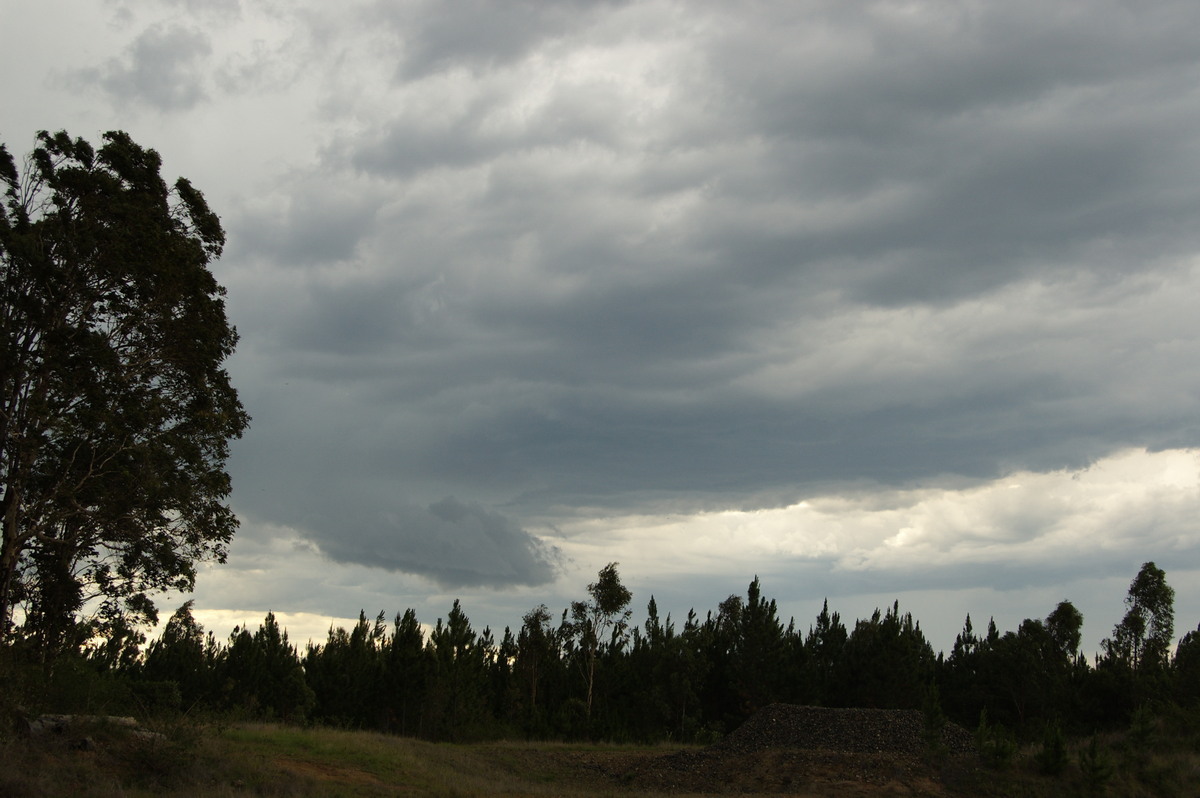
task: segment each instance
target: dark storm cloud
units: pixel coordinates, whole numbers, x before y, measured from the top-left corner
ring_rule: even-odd
[[[231,246],[239,249],[236,254],[252,257],[266,257],[289,268],[302,268],[320,264],[333,264],[353,259],[360,241],[372,230],[376,210],[370,198],[329,186],[321,190],[319,179],[304,182],[293,191],[276,193],[245,208],[229,223]]]
[[[1162,286],[1196,287],[1190,264],[1197,250],[1200,59],[1188,36],[1200,14],[1184,4],[1128,15],[1119,7],[1005,5],[937,8],[759,5],[753,14],[715,6],[663,56],[655,28],[635,24],[641,8],[570,10],[519,8],[499,23],[493,6],[375,7],[405,42],[396,98],[375,108],[371,124],[341,126],[322,151],[320,169],[292,186],[288,202],[265,201],[233,223],[247,254],[278,269],[277,295],[240,300],[264,308],[259,340],[246,340],[258,388],[255,439],[239,456],[240,502],[251,515],[293,523],[332,557],[362,563],[388,539],[404,550],[377,562],[451,583],[534,584],[554,568],[523,527],[577,507],[712,509],[780,505],[847,486],[971,483],[1023,469],[1079,468],[1120,448],[1200,445],[1196,379],[1197,334],[1185,305]],[[604,76],[582,78],[560,60],[589,47],[624,47],[646,63],[606,62]],[[442,542],[494,553],[452,574]],[[475,501],[454,522],[424,507],[449,494]]]
[[[189,109],[205,98],[203,66],[212,49],[207,35],[194,28],[174,24],[154,26],[143,31],[127,48],[123,57],[110,59],[101,67],[82,70],[74,74],[73,79],[81,83],[97,85],[119,101],[149,105],[163,111]]]
[[[376,414],[368,425],[356,412],[353,398],[343,395],[327,397],[328,417],[314,428],[305,428],[305,419],[290,417],[286,406],[257,405],[266,415],[256,431],[261,443],[251,452],[239,455],[233,476],[240,482],[237,509],[255,520],[293,526],[332,560],[427,576],[443,587],[541,585],[553,579],[559,560],[558,553],[500,513],[449,497],[420,507],[408,500],[415,487],[407,481],[418,476],[397,443],[394,424]],[[311,405],[313,397],[304,385],[297,385],[294,392]],[[246,396],[248,407],[256,407],[254,396]]]
[[[655,404],[650,400],[605,403],[596,399],[557,403],[550,413],[517,408],[447,432],[425,462],[427,476],[480,482],[498,479],[515,491],[525,484],[537,485],[518,501],[535,509],[547,502],[598,506],[675,496],[702,508],[724,503],[753,509],[760,491],[778,498],[786,487],[805,496],[826,486],[866,481],[907,486],[947,473],[978,479],[994,478],[1019,465],[1040,469],[1080,467],[1118,445],[1166,435],[1187,419],[1177,418],[1111,429],[1120,417],[1077,418],[1064,406],[1061,411],[1030,415],[1028,396],[995,384],[992,391],[930,403],[927,407],[895,407],[852,413],[831,406],[806,409],[791,403],[769,404],[753,400],[689,407],[685,399]]]
[[[774,245],[760,230],[714,229],[713,241],[735,259],[745,247],[755,268],[793,269],[831,255],[891,263],[884,274],[868,275],[857,288],[869,302],[924,301],[973,293],[1047,267],[1077,268],[1080,249],[1101,236],[1127,249],[1110,263],[1089,262],[1088,267],[1129,267],[1129,260],[1168,245],[1190,253],[1197,239],[1181,232],[1196,210],[1196,194],[1175,183],[1194,153],[1196,61],[1180,8],[1093,16],[1091,7],[1059,14],[1009,6],[918,14],[924,25],[902,15],[798,21],[795,26],[743,26],[714,44],[711,76],[737,111],[730,114],[748,135],[765,136],[772,149],[760,171],[730,199],[760,203],[773,191],[849,202],[882,190],[911,192],[909,200],[876,219],[863,219],[847,229],[797,232]],[[1160,234],[1165,228],[1176,231],[1166,243]]]
[[[243,401],[256,418],[254,440],[236,446],[231,472],[238,485],[237,511],[253,521],[291,526],[333,560],[425,576],[444,587],[543,585],[554,577],[560,560],[557,551],[502,514],[473,502],[447,498],[431,501],[420,499],[442,487],[429,479],[422,446],[437,446],[437,437],[445,433],[444,420],[422,421],[413,407],[386,403],[368,389],[379,379],[306,379],[293,365],[269,360],[245,373]],[[364,356],[361,344],[349,359],[345,352],[311,349],[303,361],[316,372],[322,359],[332,364]],[[360,305],[356,314],[343,317],[338,324],[371,323]],[[320,345],[331,347],[347,344],[331,329]],[[468,486],[478,495],[484,492],[479,485]]]
[[[448,497],[425,508],[395,506],[377,517],[349,507],[341,520],[327,519],[322,528],[327,531],[336,524],[356,523],[343,534],[318,533],[316,541],[322,552],[335,560],[424,575],[446,587],[542,585],[552,581],[557,553],[498,513]]]

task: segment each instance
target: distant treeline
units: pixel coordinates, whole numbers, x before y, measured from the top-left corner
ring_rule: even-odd
[[[629,626],[631,596],[621,583],[616,564],[603,568],[587,596],[556,615],[543,605],[526,613],[517,629],[475,631],[458,600],[426,635],[412,609],[393,618],[361,616],[352,629],[331,628],[326,642],[298,649],[270,613],[256,631],[236,629],[227,641],[218,641],[195,621],[189,601],[170,618],[161,637],[142,649],[135,638],[84,647],[70,668],[99,670],[144,707],[327,724],[453,741],[499,737],[578,739],[710,741],[732,730],[757,709],[774,702],[843,707],[916,708],[975,727],[984,713],[989,722],[1031,739],[1051,722],[1078,735],[1123,726],[1140,706],[1157,704],[1200,705],[1200,627],[1174,643],[1173,594],[1161,569],[1147,562],[1130,585],[1125,614],[1092,662],[1079,652],[1083,615],[1067,600],[1052,608],[1046,618],[1024,620],[1016,631],[998,632],[993,622],[978,633],[969,615],[949,654],[935,653],[916,622],[896,604],[848,626],[826,605],[807,630],[782,621],[755,577],[745,596],[731,596],[701,618],[694,610],[680,621],[661,617],[651,597],[644,626]]]

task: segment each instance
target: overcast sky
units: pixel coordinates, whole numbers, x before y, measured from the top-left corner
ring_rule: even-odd
[[[254,422],[230,460],[241,530],[226,565],[203,571],[195,595],[200,620],[220,635],[273,609],[301,642],[346,618],[412,609],[431,624],[459,597],[476,627],[514,625],[539,602],[558,612],[615,560],[641,616],[651,594],[676,617],[710,609],[758,575],[785,615],[807,629],[826,598],[849,622],[897,599],[947,651],[966,614],[1008,630],[1070,598],[1085,615],[1084,646],[1094,649],[1120,619],[1126,588],[1143,561],[1155,560],[1177,592],[1176,637],[1200,623],[1200,100],[1200,3],[1174,2],[615,2],[132,0],[0,0],[0,140],[21,154],[44,128],[91,139],[118,128],[163,154],[165,177],[188,176],[222,218],[230,242],[215,268],[242,343],[228,367]]]

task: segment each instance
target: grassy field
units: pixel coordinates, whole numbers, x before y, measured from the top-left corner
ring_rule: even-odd
[[[149,741],[131,736],[128,730],[97,724],[62,737],[31,739],[14,736],[0,741],[0,797],[78,796],[82,798],[156,796],[272,796],[372,798],[379,796],[533,796],[788,795],[827,796],[1076,795],[1200,795],[1200,753],[1189,746],[1169,751],[1132,751],[1121,738],[1104,738],[1101,745],[1112,771],[1101,783],[1090,782],[1077,763],[1082,743],[1073,744],[1069,768],[1053,778],[1038,773],[1031,751],[1017,752],[1007,767],[985,768],[976,758],[946,759],[773,750],[750,756],[720,757],[698,748],[507,742],[461,745],[433,743],[372,733],[259,724],[200,725],[178,721],[154,725],[164,736]],[[92,742],[84,751],[76,747],[82,735]]]
[[[580,763],[591,756],[652,756],[668,749],[606,746],[509,743],[465,745],[439,744],[366,732],[299,728],[265,724],[156,726],[165,733],[165,739],[148,741],[131,738],[127,731],[98,724],[72,733],[71,738],[31,740],[15,738],[0,742],[0,796],[79,796],[83,798],[154,796],[321,796],[357,798],[404,795],[455,796],[527,795],[536,796],[632,795],[629,790],[601,785]],[[94,742],[90,750],[77,750],[76,735],[86,736]]]

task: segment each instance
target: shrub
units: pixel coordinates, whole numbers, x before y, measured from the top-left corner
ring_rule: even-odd
[[[1078,760],[1081,773],[1086,784],[1093,794],[1103,794],[1114,773],[1114,767],[1111,759],[1106,752],[1100,748],[1097,738],[1093,736],[1088,747],[1080,751]]]
[[[943,752],[944,748],[942,737],[947,720],[941,706],[939,690],[936,684],[931,684],[925,696],[922,709],[923,715],[923,733],[925,742],[930,752],[936,754]]]
[[[1126,735],[1126,739],[1133,752],[1146,752],[1151,746],[1157,733],[1158,721],[1154,711],[1147,704],[1143,704],[1135,710],[1131,718],[1130,726]]]
[[[988,723],[986,708],[981,712],[979,724],[976,734],[977,745],[981,759],[990,767],[997,769],[1003,769],[1009,766],[1017,750],[1016,742],[1010,733],[1001,724],[992,725]]]
[[[1065,769],[1069,760],[1067,749],[1066,740],[1060,725],[1056,720],[1046,724],[1040,749],[1036,752],[1034,759],[1038,769],[1042,774],[1052,776],[1060,775]]]

